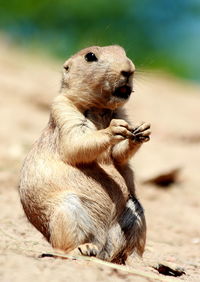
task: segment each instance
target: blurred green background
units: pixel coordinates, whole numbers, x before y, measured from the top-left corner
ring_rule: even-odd
[[[200,0],[98,0],[14,0],[6,1],[0,0],[0,26],[2,33],[6,33],[12,41],[23,47],[34,49],[38,49],[58,57],[65,59],[72,54],[82,48],[91,45],[101,45],[118,44],[123,46],[126,50],[128,55],[135,63],[138,68],[147,68],[162,69],[178,76],[200,82]]]

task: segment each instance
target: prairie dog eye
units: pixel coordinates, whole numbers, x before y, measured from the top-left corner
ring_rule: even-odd
[[[85,59],[87,62],[91,62],[98,61],[98,60],[95,54],[91,52],[90,52],[85,55]]]

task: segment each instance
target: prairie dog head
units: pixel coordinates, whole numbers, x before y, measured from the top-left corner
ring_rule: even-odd
[[[62,93],[71,100],[79,107],[88,108],[93,107],[105,109],[115,109],[123,105],[128,99],[132,91],[133,83],[133,76],[135,69],[135,67],[131,60],[127,57],[123,48],[119,46],[114,45],[112,46],[101,47],[95,46],[86,48],[77,53],[65,62],[63,68],[63,76],[61,90]]]

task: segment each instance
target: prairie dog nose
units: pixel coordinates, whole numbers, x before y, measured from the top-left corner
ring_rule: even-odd
[[[121,71],[121,75],[125,77],[125,78],[129,78],[133,73],[133,71]]]

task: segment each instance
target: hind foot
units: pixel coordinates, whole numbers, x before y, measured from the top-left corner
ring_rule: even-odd
[[[89,256],[89,257],[93,256],[95,257],[99,254],[99,250],[97,246],[91,243],[85,243],[80,245],[76,248],[70,252],[69,251],[69,255],[75,256],[78,255]]]
[[[83,244],[78,247],[79,252],[83,255],[86,256],[94,256],[96,257],[98,255],[99,251],[98,247],[95,245],[91,243],[85,243],[87,244]]]

